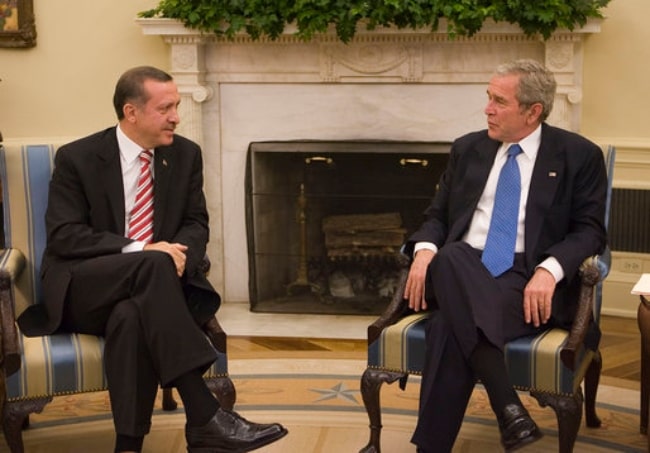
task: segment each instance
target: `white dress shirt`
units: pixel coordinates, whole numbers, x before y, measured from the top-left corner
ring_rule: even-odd
[[[499,175],[501,170],[507,159],[507,150],[514,143],[502,143],[498,150],[483,192],[479,200],[468,229],[462,240],[477,249],[483,250],[486,242],[489,229]],[[519,209],[517,233],[515,248],[516,253],[524,252],[525,219],[526,207],[534,165],[541,141],[541,125],[518,143],[523,151],[516,158],[521,177],[521,193]],[[550,257],[538,265],[550,271],[558,283],[564,276],[564,272],[556,258]],[[415,245],[414,253],[421,249],[430,249],[437,253],[437,245],[425,242],[420,242]]]
[[[124,186],[125,216],[125,236],[128,237],[130,218],[135,201],[140,170],[140,162],[139,157],[143,149],[125,135],[118,124],[116,131],[117,139],[120,152],[120,161],[122,173],[122,178]],[[123,253],[143,250],[145,243],[140,241],[134,241],[121,249]],[[152,179],[154,176],[154,168],[152,164],[151,169]],[[151,150],[153,155],[154,150]]]

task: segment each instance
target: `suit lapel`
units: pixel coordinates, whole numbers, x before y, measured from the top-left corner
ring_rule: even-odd
[[[556,142],[552,129],[545,124],[543,124],[540,146],[532,174],[526,209],[525,232],[525,250],[534,253],[534,246],[538,241],[543,225],[543,220],[553,201],[560,182],[564,178],[565,168],[565,156],[566,150]]]
[[[457,215],[452,214],[456,219],[453,223],[448,237],[448,241],[458,240],[466,231],[470,223],[479,200],[485,188],[489,174],[494,162],[500,143],[490,139],[486,135],[486,139],[478,143],[474,149],[469,150],[466,156],[466,170],[464,174],[456,176],[462,178],[463,190],[460,192],[464,195],[461,203],[456,205],[459,211]]]
[[[117,233],[124,235],[125,221],[124,189],[122,179],[121,166],[119,156],[119,148],[114,130],[113,133],[106,134],[106,145],[97,152],[98,162],[97,173],[106,191],[106,195],[109,209],[114,223],[118,229]]]
[[[470,195],[474,202],[475,207],[485,188],[486,183],[494,162],[500,143],[492,140],[485,140],[479,144],[474,151],[475,156],[470,156],[469,163],[468,174],[471,178],[471,186],[478,188]]]
[[[168,192],[170,189],[174,154],[169,147],[155,149],[154,166],[155,175],[154,184],[154,241],[156,241],[161,231],[167,205]]]

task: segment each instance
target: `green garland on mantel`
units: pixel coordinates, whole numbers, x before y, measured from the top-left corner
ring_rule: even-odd
[[[293,0],[161,0],[156,8],[140,12],[139,16],[145,18],[160,17],[180,20],[187,28],[214,33],[231,39],[240,32],[245,32],[255,40],[265,37],[275,40],[283,33],[287,24],[295,24],[298,38],[309,41],[314,35],[327,32],[334,25],[338,39],[346,43],[354,37],[358,24],[365,24],[366,30],[373,30],[379,27],[389,27],[438,30],[439,20],[445,18],[449,36],[471,36],[480,30],[486,20],[517,24],[527,36],[541,35],[547,40],[555,30],[562,29],[572,30],[585,25],[589,18],[602,18],[602,10],[611,0]]]

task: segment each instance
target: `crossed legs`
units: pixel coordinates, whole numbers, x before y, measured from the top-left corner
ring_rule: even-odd
[[[515,264],[514,268],[499,280],[494,279],[480,263],[480,252],[463,243],[448,244],[440,250],[430,266],[427,284],[427,296],[430,306],[435,308],[426,330],[427,348],[422,380],[418,422],[412,440],[420,452],[442,452],[451,451],[461,426],[465,411],[475,383],[479,380],[484,384],[501,429],[502,441],[507,448],[514,442],[518,445],[522,434],[526,440],[539,432],[523,407],[509,380],[502,347],[506,340],[537,331],[534,327],[524,323],[521,305],[521,294],[527,280],[522,256]],[[523,429],[519,424],[522,420],[527,423]]]
[[[118,439],[135,439],[126,446],[134,450],[149,431],[154,403],[159,384],[172,385],[174,380],[189,373],[201,374],[216,358],[216,353],[209,344],[187,309],[180,279],[176,275],[171,259],[165,254],[158,252],[136,253],[111,255],[83,261],[74,268],[66,302],[62,327],[70,331],[105,336],[104,360],[115,427]],[[212,398],[204,403],[213,414],[219,404]],[[206,385],[199,379],[200,385]]]

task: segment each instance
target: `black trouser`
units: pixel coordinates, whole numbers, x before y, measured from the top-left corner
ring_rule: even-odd
[[[171,257],[164,252],[146,251],[105,256],[86,260],[73,268],[63,315],[62,328],[72,332],[105,336],[104,360],[116,433],[132,436],[141,436],[149,432],[155,398],[159,384],[166,386],[179,376],[196,369],[205,370],[216,360],[216,353],[188,310],[181,281],[178,277]]]
[[[418,422],[412,441],[426,452],[443,452],[451,450],[462,423],[463,417],[477,377],[468,361],[480,339],[486,340],[501,349],[506,342],[518,337],[539,332],[538,328],[524,322],[522,298],[523,290],[529,278],[526,274],[523,255],[517,255],[513,268],[497,279],[493,278],[480,261],[480,252],[463,242],[445,245],[437,254],[429,267],[426,286],[427,302],[434,311],[426,329],[426,354],[422,379]],[[494,365],[505,367],[505,360]]]

